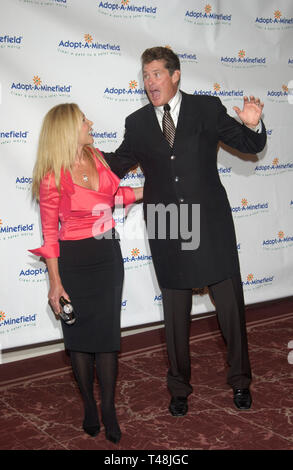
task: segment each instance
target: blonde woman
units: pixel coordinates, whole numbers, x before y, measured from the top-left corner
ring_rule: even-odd
[[[83,430],[93,437],[100,432],[99,414],[93,392],[95,366],[101,390],[101,413],[107,439],[115,443],[119,442],[121,434],[115,410],[114,397],[117,373],[117,359],[120,346],[120,317],[121,297],[124,273],[123,264],[119,243],[114,229],[115,223],[112,216],[115,196],[123,197],[124,206],[142,198],[142,188],[118,187],[120,179],[112,173],[100,152],[94,148],[91,133],[92,122],[87,119],[76,104],[62,104],[54,107],[45,116],[40,135],[37,158],[33,175],[33,196],[39,201],[44,242],[41,248],[29,250],[34,254],[45,258],[48,269],[50,285],[48,297],[53,310],[57,316],[61,310],[59,300],[61,296],[72,302],[76,316],[75,324],[68,325],[62,321],[62,326],[65,346],[70,352],[72,367],[82,395],[84,406]]]

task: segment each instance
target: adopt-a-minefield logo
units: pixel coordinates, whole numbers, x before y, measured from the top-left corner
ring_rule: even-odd
[[[148,265],[152,263],[152,256],[147,254],[143,253],[141,249],[135,247],[131,249],[129,253],[124,256],[123,257],[124,269],[127,270],[131,269],[135,269]]]
[[[37,327],[37,314],[33,314],[13,313],[8,313],[5,311],[0,309],[0,334],[5,334],[10,333],[23,328],[32,327]]]
[[[25,283],[39,283],[47,281],[48,267],[39,265],[34,267],[23,266],[19,269],[18,278],[19,281]]]
[[[9,240],[18,238],[23,237],[29,237],[33,236],[34,228],[35,223],[22,223],[15,225],[13,225],[7,224],[4,220],[0,219],[0,241],[3,240]]]
[[[282,84],[282,86],[278,89],[271,89],[267,90],[267,97],[268,101],[275,103],[287,103],[288,101],[288,92],[289,90],[287,85],[286,84]]]
[[[256,17],[255,22],[255,26],[260,29],[267,30],[282,30],[291,29],[293,26],[293,17],[290,17],[284,16],[280,9],[276,9],[275,11],[274,9],[273,15],[267,17],[265,16],[260,16]]]
[[[182,50],[178,51],[174,50],[174,48],[169,45],[165,45],[166,48],[168,48],[174,52],[179,58],[181,63],[198,63],[199,61],[198,56],[194,51],[190,52],[184,51]]]
[[[277,235],[270,238],[266,239],[263,240],[262,244],[262,248],[266,250],[277,250],[279,249],[293,247],[293,234],[289,235],[287,234],[282,230],[281,230],[276,234]]]
[[[246,50],[240,49],[236,54],[232,56],[222,55],[219,60],[221,65],[232,68],[239,69],[245,69],[250,68],[263,67],[262,68],[267,66],[267,57],[263,56],[262,57],[258,56],[250,55],[247,54]]]
[[[32,178],[33,177],[21,175],[23,176],[18,175],[15,179],[15,188],[17,191],[21,191],[30,192],[31,190],[32,182]]]
[[[131,19],[146,18],[156,18],[158,7],[152,3],[148,2],[147,4],[138,4],[137,2],[130,0],[121,0],[119,1],[98,1],[97,3],[98,13],[108,16],[116,18],[127,18]]]
[[[161,293],[159,294],[155,294],[154,299],[153,297],[153,302],[154,306],[161,307],[162,307],[162,295]]]
[[[176,52],[176,53],[179,58],[181,63],[191,63],[195,64],[199,63],[198,55],[196,53],[190,52],[192,53],[188,52],[180,51],[181,52]]]
[[[7,144],[23,144],[27,143],[29,131],[28,130],[20,129],[6,129],[0,131],[0,145]]]
[[[100,147],[107,144],[112,144],[117,145],[118,143],[118,134],[117,130],[110,130],[96,129],[91,130],[91,134],[94,139],[94,145],[98,147]]]
[[[222,178],[231,177],[232,175],[232,169],[231,165],[230,167],[223,166],[219,164],[218,165],[218,173],[221,179]]]
[[[42,78],[37,75],[32,77],[32,81],[27,83],[14,81],[12,83],[10,86],[10,93],[13,95],[26,98],[44,98],[67,97],[71,97],[72,85],[65,83],[48,83],[44,82]]]
[[[246,199],[248,198],[242,198],[241,203],[240,205],[235,206],[231,206],[231,211],[234,217],[238,218],[239,217],[244,217],[253,216],[257,215],[261,213],[268,212],[269,208],[269,203],[267,202],[257,202],[251,203]]]
[[[4,48],[11,49],[21,49],[21,48],[23,44],[23,36],[16,34],[14,34],[10,35],[6,34],[4,35],[0,35],[0,49],[6,49]]]
[[[269,163],[262,163],[257,165],[254,170],[254,174],[258,176],[273,176],[285,173],[293,170],[293,161],[281,162],[278,157],[274,157],[272,161]]]
[[[131,184],[131,186],[135,187],[137,182],[141,187],[142,183],[143,185],[142,180],[144,181],[144,174],[141,169],[140,167],[136,167],[128,172],[122,179],[122,185],[123,187],[123,183],[127,183],[127,186],[130,182]]]
[[[43,7],[51,6],[62,7],[67,8],[71,0],[18,0],[25,4],[31,5],[35,5]]]
[[[118,86],[106,86],[103,93],[103,98],[111,101],[122,102],[134,102],[138,101],[147,100],[147,96],[146,92],[144,88],[139,88],[137,80],[129,80],[128,87],[122,86],[124,87]]]
[[[212,87],[213,88],[207,89],[195,89],[193,93],[195,95],[203,95],[219,97],[221,100],[225,102],[230,101],[235,101],[239,100],[242,101],[244,96],[245,96],[244,91],[243,89],[227,89],[217,82],[215,82]]]
[[[226,25],[231,26],[232,16],[229,12],[225,11],[225,12],[214,13],[213,8],[210,4],[206,4],[202,10],[186,10],[184,18],[185,21],[191,23],[201,26],[209,26]]]
[[[92,57],[108,55],[121,55],[121,48],[120,44],[113,43],[109,42],[100,42],[95,40],[93,35],[86,33],[88,34],[84,34],[83,40],[61,39],[58,43],[57,51],[65,54],[82,57],[80,56]]]
[[[271,274],[262,276],[257,276],[253,273],[249,273],[246,277],[242,282],[243,287],[244,291],[247,291],[271,286],[274,280],[274,275]]]

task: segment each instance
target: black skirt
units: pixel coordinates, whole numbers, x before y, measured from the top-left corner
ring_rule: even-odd
[[[120,317],[122,290],[124,275],[124,269],[119,240],[113,238],[89,239],[60,241],[59,271],[63,286],[70,298],[76,315],[76,322],[72,325],[67,325],[61,320],[66,349],[85,352],[111,352],[120,350]]]

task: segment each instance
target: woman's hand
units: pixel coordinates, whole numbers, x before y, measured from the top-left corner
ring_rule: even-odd
[[[58,258],[49,258],[45,260],[47,265],[49,276],[50,286],[48,296],[49,302],[55,314],[59,315],[61,311],[61,307],[59,301],[59,300],[62,295],[65,299],[71,301],[68,295],[64,289],[59,275],[58,262]]]
[[[70,301],[70,299],[68,295],[64,289],[60,281],[50,281],[50,287],[48,295],[49,302],[55,314],[58,315],[61,313],[61,308],[59,300],[62,295],[66,300]]]

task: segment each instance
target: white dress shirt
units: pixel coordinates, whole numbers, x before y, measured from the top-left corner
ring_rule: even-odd
[[[178,118],[180,110],[182,98],[182,95],[178,87],[176,94],[173,97],[169,102],[170,109],[170,113],[174,123],[176,129],[177,126]],[[164,107],[162,106],[157,106],[159,107],[155,107],[156,116],[157,116],[159,124],[162,130],[162,123],[164,112]]]

